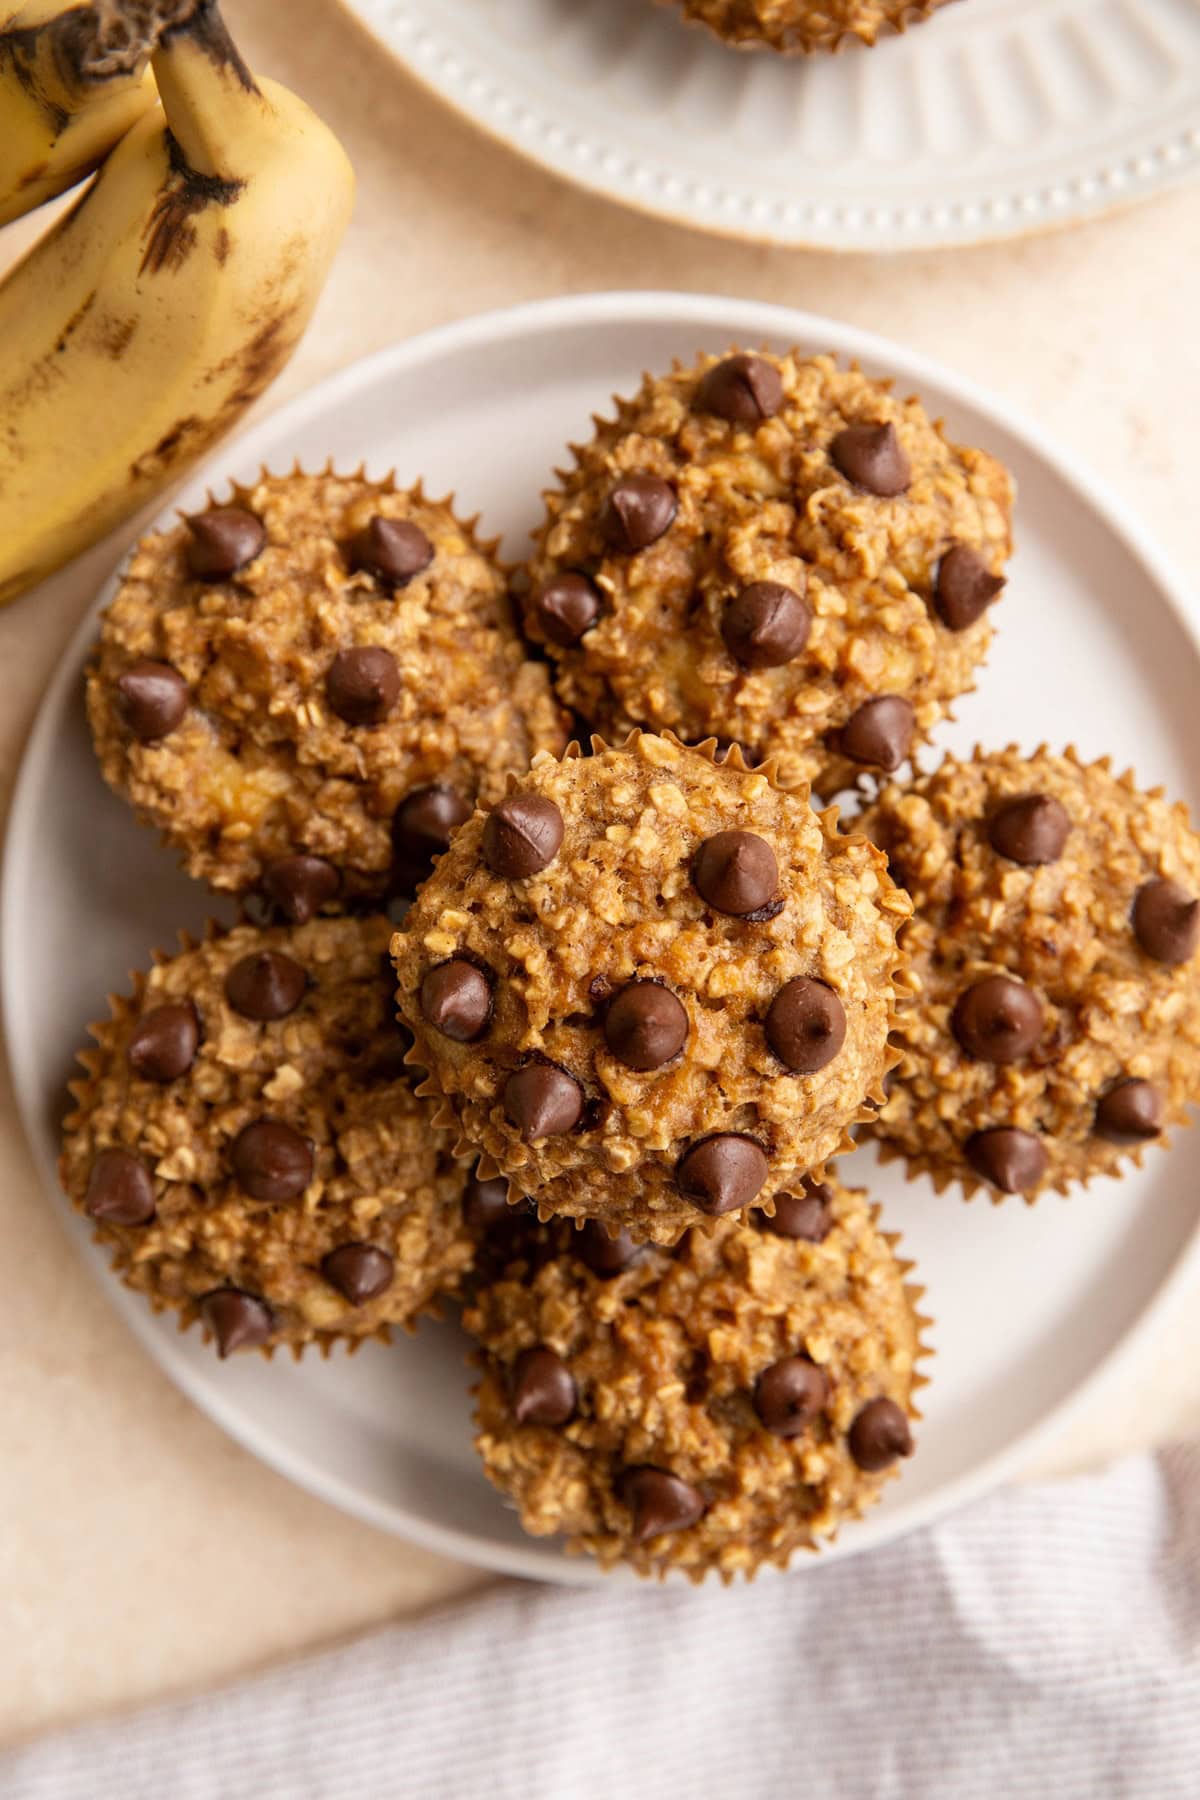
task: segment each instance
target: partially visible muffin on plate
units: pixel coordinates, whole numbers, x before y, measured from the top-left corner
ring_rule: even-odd
[[[72,1086],[76,1109],[65,1124],[60,1169],[66,1195],[91,1221],[121,1278],[159,1310],[174,1309],[183,1327],[199,1322],[224,1357],[235,1350],[354,1343],[410,1322],[442,1293],[456,1293],[472,1260],[474,1240],[461,1207],[466,1174],[430,1126],[430,1106],[416,1097],[404,1059],[409,1043],[393,1022],[386,952],[392,928],[386,918],[346,918],[264,930],[245,924],[160,960],[92,1031],[97,1047],[80,1056],[88,1074]]]
[[[180,853],[188,873],[220,890],[262,892],[284,917],[300,923],[325,906],[413,887],[477,800],[500,798],[508,771],[524,769],[537,749],[561,750],[565,726],[542,665],[527,658],[496,557],[447,501],[330,471],[270,476],[139,544],[105,617],[88,678],[87,711],[106,780]]]
[[[620,401],[546,497],[547,512],[521,585],[526,629],[554,663],[562,700],[612,742],[634,727],[738,744],[750,761],[772,757],[780,782],[830,796],[866,775],[893,775],[972,683],[991,639],[991,609],[1003,591],[1011,541],[1012,481],[1001,463],[983,450],[953,442],[915,398],[898,398],[887,384],[825,356],[735,352],[646,378],[634,398]]]
[[[602,1263],[583,1234],[564,1224],[525,1228],[504,1267],[477,1292],[463,1319],[481,1345],[476,1440],[487,1473],[534,1535],[564,1534],[568,1549],[654,1576],[679,1568],[697,1581],[712,1571],[727,1580],[817,1546],[877,1500],[886,1480],[911,1452],[921,1326],[907,1272],[864,1197],[833,1182],[801,1191],[757,1229],[723,1219],[710,1234],[691,1231],[674,1250],[626,1247]]]
[[[1200,1094],[1200,845],[1185,808],[1112,772],[1107,760],[1084,765],[1073,752],[1023,754],[1013,747],[962,761],[952,758],[908,789],[889,787],[855,823],[888,853],[892,874],[908,888],[915,912],[901,934],[913,991],[899,1009],[894,1038],[902,1059],[889,1077],[889,1096],[872,1128],[883,1147],[935,1181],[1034,1199],[1041,1192],[1119,1171],[1187,1119]]]
[[[725,42],[740,48],[766,47],[788,55],[835,51],[854,40],[870,46],[886,32],[899,32],[928,17],[951,0],[711,0],[665,0],[681,6],[685,17],[708,27]]]

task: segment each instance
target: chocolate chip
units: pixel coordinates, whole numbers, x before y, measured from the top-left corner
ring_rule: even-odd
[[[556,1427],[566,1424],[574,1415],[577,1404],[576,1384],[566,1364],[559,1355],[543,1345],[524,1350],[514,1364],[511,1393],[512,1410],[517,1424]]]
[[[397,855],[410,864],[414,873],[429,870],[434,858],[448,848],[453,831],[471,816],[472,807],[456,789],[448,785],[435,784],[415,789],[401,802],[393,818],[392,833],[393,845]]]
[[[978,552],[965,545],[955,545],[944,554],[939,563],[935,582],[934,601],[937,613],[949,630],[959,632],[973,626],[1006,585],[1004,576],[993,575]]]
[[[455,958],[431,968],[422,979],[420,998],[423,1017],[442,1035],[460,1043],[472,1042],[483,1034],[490,1022],[493,1002],[491,985],[483,971],[465,959]]]
[[[113,1224],[131,1226],[148,1223],[155,1216],[156,1206],[154,1181],[150,1171],[138,1157],[122,1149],[110,1148],[101,1151],[92,1163],[85,1199],[85,1209],[92,1218]]]
[[[610,1236],[604,1225],[596,1220],[587,1220],[574,1239],[574,1251],[592,1273],[603,1279],[609,1279],[622,1272],[641,1255],[646,1246],[636,1244],[627,1230],[622,1227],[615,1237]]]
[[[781,1191],[774,1197],[775,1211],[773,1218],[759,1212],[754,1216],[764,1230],[784,1238],[821,1243],[833,1228],[832,1189],[826,1184],[804,1177],[799,1195]]]
[[[704,1498],[697,1489],[670,1473],[653,1467],[643,1466],[625,1470],[618,1484],[619,1495],[633,1515],[633,1536],[635,1542],[642,1543],[660,1534],[686,1529],[699,1521],[705,1510]]]
[[[308,977],[304,968],[286,954],[271,949],[250,953],[233,965],[225,977],[224,992],[229,1005],[243,1017],[258,1022],[277,1021],[292,1014],[307,992]]]
[[[260,554],[266,542],[266,531],[260,519],[243,508],[230,506],[212,509],[184,520],[190,535],[186,553],[189,572],[198,579],[216,581],[227,579],[245,567]]]
[[[728,915],[744,916],[757,912],[772,901],[779,883],[778,866],[774,852],[764,839],[747,831],[727,829],[702,842],[695,860],[692,880],[702,898],[716,910]]]
[[[464,1192],[463,1205],[465,1222],[472,1232],[486,1232],[518,1211],[508,1203],[508,1182],[499,1176],[482,1181],[476,1172],[469,1181]]]
[[[270,1118],[260,1118],[244,1127],[233,1140],[230,1157],[235,1177],[242,1190],[252,1198],[265,1202],[281,1202],[299,1198],[313,1179],[314,1157],[311,1143],[288,1125]]]
[[[200,1026],[195,1007],[191,1002],[172,1002],[153,1008],[138,1021],[128,1046],[128,1061],[135,1074],[145,1079],[164,1084],[178,1080],[192,1066],[200,1041]]]
[[[1042,1003],[1036,994],[1020,980],[994,974],[965,989],[956,1003],[951,1022],[952,1031],[964,1051],[974,1059],[996,1063],[1008,1063],[1025,1057],[1036,1047],[1043,1028],[1044,1012]]]
[[[532,1143],[549,1136],[568,1133],[578,1124],[583,1112],[583,1093],[579,1083],[563,1069],[554,1064],[533,1062],[525,1065],[509,1077],[504,1090],[504,1106],[507,1119],[520,1131],[523,1142]]]
[[[297,924],[307,923],[327,904],[337,896],[340,888],[340,876],[336,868],[323,858],[302,854],[277,859],[266,867],[261,884],[264,895],[288,921]]]
[[[830,445],[830,457],[837,469],[855,485],[879,497],[893,498],[907,491],[911,481],[911,465],[891,422],[883,424],[863,424],[846,427],[835,436]]]
[[[829,1397],[829,1382],[825,1373],[806,1356],[794,1355],[778,1360],[759,1376],[754,1393],[755,1410],[763,1425],[774,1434],[783,1438],[791,1438],[801,1435],[821,1412]]]
[[[869,1402],[858,1412],[850,1428],[848,1442],[851,1456],[860,1469],[872,1473],[885,1469],[898,1459],[911,1455],[914,1446],[908,1420],[904,1411],[892,1400],[881,1397]]]
[[[1071,829],[1070,817],[1059,801],[1049,795],[1034,794],[1005,801],[993,814],[988,825],[988,837],[992,848],[999,854],[1023,866],[1034,866],[1054,863],[1062,853]]]
[[[564,830],[562,816],[554,802],[539,795],[515,793],[499,803],[486,818],[482,838],[482,853],[487,866],[496,874],[513,880],[528,877],[545,869],[557,854],[562,843]]]
[[[707,370],[696,390],[693,407],[696,412],[714,415],[732,423],[756,425],[778,413],[784,402],[784,390],[781,376],[773,364],[760,357],[739,353],[722,360]]]
[[[1133,908],[1133,928],[1140,947],[1151,959],[1173,966],[1184,963],[1192,957],[1200,940],[1200,902],[1173,880],[1157,877],[1138,889]]]
[[[674,488],[665,480],[649,474],[632,474],[621,478],[610,491],[601,519],[601,527],[607,547],[618,554],[630,555],[642,551],[660,539],[672,525],[678,510],[678,499]]]
[[[681,1194],[709,1216],[716,1216],[743,1209],[752,1204],[767,1179],[769,1164],[765,1152],[754,1139],[739,1134],[723,1133],[710,1136],[693,1145],[681,1158],[676,1169],[676,1184]]]
[[[599,591],[587,577],[577,572],[565,572],[550,578],[535,591],[529,603],[531,622],[553,643],[565,648],[573,647],[597,621],[603,608]]]
[[[915,716],[911,704],[900,696],[884,696],[863,703],[851,716],[839,734],[841,752],[850,760],[891,773],[898,769],[909,754],[915,730]]]
[[[999,1127],[976,1132],[967,1139],[964,1148],[965,1159],[976,1174],[1004,1193],[1031,1193],[1038,1187],[1046,1173],[1048,1158],[1044,1145],[1035,1134],[1017,1128]]]
[[[1131,1144],[1150,1140],[1160,1135],[1163,1127],[1165,1109],[1161,1093],[1153,1084],[1141,1079],[1128,1079],[1119,1083],[1101,1098],[1096,1108],[1095,1125],[1096,1134],[1116,1144]]]
[[[823,982],[801,977],[789,981],[778,991],[767,1013],[765,1024],[766,1037],[772,1051],[791,1071],[798,1073],[814,1073],[823,1068],[835,1058],[843,1046],[847,1025],[844,1009],[836,994]]]
[[[653,981],[632,982],[619,992],[605,1012],[604,1033],[608,1049],[624,1066],[643,1072],[657,1069],[679,1054],[687,1040],[689,1029],[688,1016],[680,1001],[669,989]]]
[[[722,637],[731,656],[744,668],[761,669],[781,666],[793,660],[806,647],[813,615],[807,601],[793,589],[778,583],[763,581],[748,585],[726,605],[721,622]]]
[[[140,742],[153,742],[167,736],[177,728],[188,710],[189,698],[187,685],[177,671],[167,663],[145,659],[135,663],[118,678],[116,684],[117,708],[126,727]]]
[[[385,1292],[394,1279],[394,1261],[391,1255],[375,1246],[359,1241],[338,1246],[321,1260],[321,1271],[325,1278],[351,1305],[359,1306]]]
[[[260,1347],[268,1342],[274,1330],[274,1317],[268,1305],[260,1299],[234,1287],[224,1287],[212,1291],[202,1297],[198,1303],[201,1316],[216,1341],[219,1356],[223,1359],[236,1350]]]
[[[355,538],[351,547],[351,563],[355,570],[367,572],[392,588],[404,588],[433,562],[434,549],[423,531],[411,521],[389,519],[376,514]]]
[[[401,686],[399,668],[393,655],[382,646],[366,645],[340,651],[330,666],[326,681],[326,695],[332,711],[345,722],[356,727],[376,726],[387,718],[399,697]]]

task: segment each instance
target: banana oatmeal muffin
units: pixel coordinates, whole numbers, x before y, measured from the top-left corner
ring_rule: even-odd
[[[584,1235],[562,1222],[526,1230],[509,1264],[476,1295],[463,1320],[481,1344],[476,1441],[489,1478],[518,1507],[523,1527],[534,1535],[567,1534],[568,1549],[659,1576],[676,1567],[697,1580],[715,1569],[725,1581],[813,1547],[876,1500],[886,1477],[911,1450],[920,1319],[901,1263],[862,1196],[831,1182],[780,1195],[773,1219],[757,1214],[760,1230],[722,1219],[710,1234],[691,1230],[675,1250],[631,1246],[599,1263]]]
[[[66,1123],[60,1171],[69,1199],[92,1220],[121,1277],[159,1309],[177,1309],[182,1328],[199,1319],[223,1356],[237,1349],[353,1342],[409,1321],[441,1292],[455,1292],[472,1259],[473,1241],[463,1217],[464,1172],[439,1145],[427,1104],[415,1097],[403,1061],[408,1043],[391,1022],[387,919],[334,918],[263,930],[246,924],[185,949],[137,979],[133,998],[112,1000],[112,1018],[91,1028],[99,1047],[80,1056],[88,1075],[71,1086],[77,1108]]]
[[[998,1199],[1112,1174],[1186,1119],[1200,1092],[1200,852],[1184,807],[1138,789],[1131,774],[1113,776],[1107,759],[1091,765],[1041,749],[1028,759],[1013,747],[963,763],[951,758],[908,790],[889,787],[855,824],[886,850],[914,902],[915,914],[901,935],[915,992],[900,1010],[894,1039],[902,1054],[873,1130],[884,1148],[943,1187],[957,1179],[970,1197],[982,1184]]]
[[[704,0],[666,0],[679,5],[688,19],[704,24],[726,42],[746,49],[762,46],[787,54],[835,51],[853,39],[872,46],[879,36],[889,31],[901,32],[908,26],[922,21],[951,0]]]
[[[988,608],[1000,593],[1010,549],[1011,479],[998,461],[981,451],[951,443],[915,398],[899,399],[882,383],[824,357],[735,353],[646,379],[635,399],[621,400],[547,498],[547,516],[522,585],[526,630],[554,660],[561,699],[606,736],[619,739],[633,726],[737,743],[751,760],[773,756],[782,785],[808,783],[827,798],[867,773],[894,773],[972,682],[992,636]]]
[[[537,749],[560,751],[566,738],[544,667],[526,658],[494,551],[445,502],[329,470],[318,475],[271,476],[138,545],[105,620],[88,680],[88,715],[104,777],[183,857],[187,872],[221,890],[262,890],[284,917],[301,923],[327,904],[413,886],[477,799],[499,799],[508,770],[523,770]]]
[[[533,1195],[542,1211],[596,1220],[668,1244],[703,1217],[743,1211],[848,1147],[848,1126],[867,1115],[889,1065],[896,931],[910,910],[878,851],[773,782],[769,768],[750,772],[735,751],[722,761],[670,738],[633,733],[624,747],[556,761],[546,754],[491,812],[481,809],[460,829],[394,940],[401,1010],[415,1037],[415,1055],[447,1103],[438,1120],[459,1132],[458,1154],[479,1156],[481,1176],[505,1175],[515,1197]]]

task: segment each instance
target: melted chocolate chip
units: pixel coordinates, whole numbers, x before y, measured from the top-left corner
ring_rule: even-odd
[[[606,1045],[613,1055],[627,1067],[642,1072],[658,1069],[679,1054],[687,1041],[689,1026],[687,1013],[678,998],[667,988],[653,981],[632,982],[619,992],[607,1007],[604,1023]]]
[[[1167,965],[1176,966],[1190,960],[1200,942],[1200,902],[1172,879],[1158,878],[1145,883],[1138,891],[1133,906],[1133,929],[1142,950],[1153,959]]]
[[[846,427],[835,436],[830,445],[830,457],[838,471],[855,485],[878,497],[893,498],[905,492],[911,483],[911,466],[893,425],[887,424],[863,424]]]
[[[579,1122],[583,1112],[584,1096],[579,1083],[563,1069],[553,1063],[527,1063],[508,1078],[504,1091],[505,1116],[519,1131],[524,1142],[532,1143],[553,1135],[571,1132]]]
[[[420,993],[422,1015],[438,1032],[456,1042],[467,1043],[476,1040],[486,1031],[491,1019],[493,1001],[491,984],[481,969],[465,959],[455,958],[430,969],[423,978]]]
[[[1053,863],[1061,856],[1071,829],[1071,820],[1059,801],[1049,795],[1033,794],[1011,799],[1003,803],[992,816],[988,825],[988,837],[992,848],[999,854],[1023,866],[1035,866]]]
[[[653,1467],[643,1466],[626,1470],[619,1481],[619,1495],[633,1515],[633,1535],[635,1543],[642,1543],[658,1535],[686,1529],[698,1522],[705,1510],[704,1498],[696,1488],[670,1473]]]
[[[198,1301],[200,1314],[216,1341],[219,1356],[224,1359],[236,1350],[261,1347],[269,1341],[274,1330],[274,1319],[270,1308],[262,1299],[232,1287],[223,1287],[211,1291]]]
[[[476,1172],[468,1182],[464,1194],[463,1205],[465,1222],[472,1232],[485,1233],[506,1220],[518,1210],[508,1203],[508,1182],[500,1176],[482,1180]]]
[[[801,1435],[821,1412],[829,1397],[829,1382],[824,1372],[805,1356],[793,1355],[777,1361],[759,1375],[754,1394],[755,1410],[764,1426],[775,1435],[788,1439]]]
[[[392,589],[405,587],[432,563],[434,556],[433,547],[423,531],[411,521],[390,519],[376,514],[356,537],[351,547],[351,562],[354,570],[367,572]]]
[[[800,977],[787,982],[777,993],[768,1011],[765,1023],[766,1037],[771,1049],[789,1070],[798,1073],[814,1073],[828,1065],[838,1054],[844,1043],[847,1025],[844,1009],[836,994],[824,982]]]
[[[116,681],[116,705],[121,718],[129,732],[142,743],[156,741],[172,733],[182,721],[188,709],[189,697],[187,685],[175,669],[164,662],[143,659],[130,666]]]
[[[244,1127],[233,1140],[229,1156],[235,1177],[242,1191],[254,1199],[272,1204],[299,1198],[311,1182],[314,1170],[314,1155],[310,1142],[288,1125],[270,1118],[260,1118]]]
[[[187,565],[192,576],[200,580],[219,581],[227,579],[247,566],[260,554],[266,543],[266,531],[260,519],[245,509],[233,506],[212,509],[184,520],[190,535],[186,550]]]
[[[518,1424],[553,1428],[566,1424],[574,1415],[578,1399],[576,1385],[568,1367],[561,1357],[544,1345],[524,1350],[514,1364],[511,1393],[512,1412]]]
[[[646,1246],[636,1244],[627,1230],[622,1227],[615,1237],[610,1236],[604,1225],[597,1220],[587,1220],[574,1239],[574,1252],[594,1274],[603,1279],[610,1279],[623,1271],[641,1255]]]
[[[322,858],[303,853],[278,859],[267,866],[262,879],[262,890],[265,896],[290,923],[305,924],[338,895],[340,887],[340,877],[337,868]]]
[[[676,1169],[676,1185],[682,1196],[711,1217],[746,1208],[753,1203],[765,1182],[769,1171],[768,1159],[761,1146],[753,1139],[739,1134],[723,1133],[710,1136],[694,1144],[681,1158]]]
[[[954,545],[939,561],[934,592],[934,603],[938,615],[949,630],[959,633],[973,625],[1003,590],[1006,578],[992,574],[978,552],[966,545]]]
[[[784,1238],[821,1243],[833,1228],[832,1190],[826,1183],[818,1183],[805,1176],[801,1184],[801,1193],[780,1192],[774,1196],[775,1212],[773,1218],[759,1212],[754,1216],[762,1229]]]
[[[1043,1029],[1044,1009],[1039,997],[1022,982],[1006,976],[994,975],[985,978],[965,990],[956,1003],[951,1022],[953,1033],[965,1052],[976,1060],[1007,1064],[1025,1057],[1036,1047]]]
[[[863,703],[851,716],[841,730],[838,740],[842,753],[851,761],[891,773],[899,768],[909,754],[915,730],[915,716],[911,704],[900,696],[884,696]]]
[[[869,1402],[859,1411],[851,1425],[848,1437],[850,1454],[858,1467],[866,1472],[874,1473],[883,1470],[900,1458],[909,1456],[914,1448],[908,1419],[903,1410],[892,1400],[881,1397]]]
[[[355,647],[339,652],[331,664],[326,679],[326,694],[331,710],[346,723],[355,727],[378,726],[389,716],[399,697],[401,686],[399,667],[394,656],[385,648],[375,644]]]
[[[1166,1109],[1160,1091],[1147,1080],[1127,1079],[1114,1086],[1099,1100],[1095,1115],[1095,1130],[1098,1136],[1117,1144],[1132,1144],[1151,1140],[1162,1133]]]
[[[772,847],[756,834],[739,830],[726,830],[702,842],[696,857],[693,872],[694,885],[707,904],[726,915],[746,917],[769,905],[775,895],[779,880],[778,864]]]
[[[799,655],[807,643],[812,623],[812,613],[808,602],[792,589],[777,582],[755,582],[741,590],[725,607],[721,624],[722,636],[731,656],[742,666],[751,669],[764,669],[785,665]]]
[[[394,1279],[394,1261],[391,1255],[375,1246],[360,1241],[340,1245],[322,1259],[321,1270],[326,1280],[353,1306],[359,1306],[385,1292]]]
[[[190,1001],[163,1004],[144,1014],[138,1022],[130,1039],[127,1054],[129,1064],[135,1075],[164,1085],[177,1080],[191,1068],[200,1043],[200,1026],[196,1009]]]
[[[563,839],[563,820],[558,808],[550,799],[533,794],[514,793],[494,807],[485,822],[481,847],[484,860],[493,873],[508,879],[527,878],[545,869],[557,854]]]
[[[631,555],[646,549],[660,539],[674,522],[678,509],[678,499],[674,488],[665,480],[649,474],[632,474],[620,478],[610,491],[601,519],[601,527],[607,548],[619,554]]]
[[[243,1017],[258,1022],[276,1021],[288,1016],[297,1008],[307,991],[308,977],[304,968],[284,953],[272,950],[252,952],[232,966],[225,979],[224,992],[229,1005]]]
[[[1034,1192],[1044,1178],[1048,1164],[1047,1152],[1039,1137],[1027,1131],[1011,1127],[999,1127],[976,1132],[969,1137],[964,1146],[965,1159],[975,1173],[1002,1192],[1009,1194]]]
[[[755,426],[777,414],[784,404],[784,391],[782,379],[776,367],[762,357],[739,353],[722,360],[708,369],[698,384],[693,403],[695,412],[717,416],[731,423]]]
[[[146,1224],[155,1216],[156,1206],[154,1179],[148,1167],[130,1152],[114,1147],[100,1151],[92,1164],[84,1203],[86,1212],[94,1219],[115,1225],[132,1226]]]
[[[536,589],[528,604],[530,622],[551,642],[563,648],[573,648],[594,625],[603,611],[600,592],[587,577],[577,572],[564,572],[549,579]]]

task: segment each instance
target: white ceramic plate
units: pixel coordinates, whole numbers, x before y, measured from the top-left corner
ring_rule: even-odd
[[[735,341],[838,350],[914,386],[956,434],[989,447],[1013,466],[1021,485],[1020,544],[990,666],[946,741],[958,746],[1073,739],[1086,754],[1111,753],[1195,804],[1198,792],[1197,647],[1179,586],[1114,498],[1069,468],[1028,425],[938,367],[884,341],[808,316],[754,303],[673,295],[617,294],[561,300],[468,321],[402,344],[333,377],[224,450],[179,500],[198,507],[208,484],[328,457],[451,488],[520,554],[552,467],[613,390],[630,390],[643,369]],[[848,1554],[922,1523],[1017,1468],[1102,1367],[1128,1346],[1180,1279],[1197,1211],[1187,1154],[1149,1158],[1145,1171],[1070,1202],[969,1206],[878,1168],[863,1150],[849,1173],[879,1196],[927,1285],[938,1353],[917,1455],[869,1519],[847,1531],[830,1554]],[[113,1281],[81,1222],[60,1202],[99,1279],[151,1353],[199,1406],[278,1470],[354,1514],[440,1551],[494,1568],[557,1579],[589,1580],[591,1566],[566,1559],[554,1543],[526,1540],[477,1469],[471,1448],[463,1341],[452,1327],[423,1324],[414,1340],[295,1365],[252,1358],[220,1363],[194,1332],[183,1336]],[[90,620],[63,661],[29,745],[12,812],[0,916],[0,976],[18,1099],[51,1196],[63,1087],[88,1021],[105,1013],[105,994],[183,926],[198,926],[211,905],[102,784],[90,750],[81,703],[81,670],[93,629]]]
[[[709,230],[784,244],[864,251],[965,244],[1018,235],[1090,216],[1166,187],[1200,168],[1200,5],[1197,0],[962,0],[900,38],[807,60],[734,52],[651,0],[362,0],[346,0],[367,26],[434,90],[493,134],[558,173],[614,199]]]

